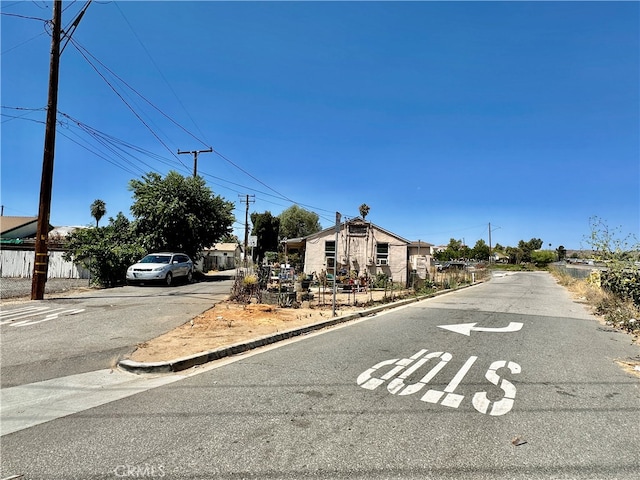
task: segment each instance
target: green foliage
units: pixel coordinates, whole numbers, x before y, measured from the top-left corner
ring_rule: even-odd
[[[532,262],[532,253],[533,251],[541,249],[543,242],[541,239],[533,238],[527,242],[520,240],[518,244],[518,248],[516,254],[517,259],[518,257],[518,263],[525,262]]]
[[[226,243],[241,244],[241,243],[237,236],[231,233],[227,233],[220,238],[219,243]]]
[[[436,259],[442,261],[456,260],[461,259],[466,259],[471,257],[472,252],[462,241],[451,238],[447,247],[444,251],[438,252],[434,255]]]
[[[516,264],[532,262],[532,251],[540,250],[543,244],[542,240],[538,238],[533,238],[527,242],[520,240],[517,247],[506,247],[505,252],[509,257],[509,263]]]
[[[590,217],[591,236],[586,240],[591,246],[595,252],[594,256],[597,261],[605,262],[607,266],[606,270],[601,275],[601,286],[619,298],[633,302],[636,306],[640,306],[640,274],[633,262],[638,260],[640,253],[640,245],[634,235],[621,236],[620,228],[610,229],[604,220],[597,217]]]
[[[490,254],[490,248],[483,239],[479,239],[471,251],[471,258],[481,261],[488,261]]]
[[[278,252],[274,251],[268,251],[266,252],[265,253],[265,258],[269,264],[270,264],[274,263],[278,261]]]
[[[133,227],[127,218],[120,212],[115,219],[110,218],[108,226],[96,228],[78,229],[67,237],[66,242],[67,252],[63,255],[66,260],[80,263],[91,272],[92,282],[105,287],[111,287],[124,282],[127,268],[146,254],[144,248],[134,240]]]
[[[97,198],[90,206],[91,215],[95,218],[96,222],[96,227],[98,227],[100,219],[106,214],[106,205],[104,201]]]
[[[522,263],[518,264],[516,263],[504,264],[500,264],[496,263],[491,265],[491,270],[506,271],[533,271],[531,264],[526,264]]]
[[[386,288],[389,283],[390,278],[387,274],[381,272],[377,273],[373,281],[373,288]]]
[[[367,204],[363,203],[364,204],[360,205],[359,210],[360,216],[362,217],[363,221],[369,213],[370,212],[370,208]]]
[[[233,211],[234,205],[219,196],[215,196],[201,177],[185,177],[171,170],[164,179],[158,174],[153,172],[146,175],[141,180],[135,179],[130,181],[130,189],[133,193],[134,202],[130,209],[136,220],[136,233],[147,251],[179,251],[187,254],[195,261],[200,257],[202,249],[216,243],[224,236],[231,233],[234,220]]]
[[[531,252],[531,261],[537,266],[544,266],[550,264],[556,260],[556,252],[549,250],[536,250]]]
[[[280,225],[280,219],[274,216],[268,211],[261,213],[254,212],[250,215],[252,226],[252,235],[257,236],[257,245],[254,249],[254,258],[261,261],[265,256],[267,252],[277,252],[278,248],[278,237]]]
[[[321,230],[321,226],[319,222],[319,217],[316,213],[305,210],[295,205],[283,211],[279,216],[280,223],[279,230],[279,236],[281,239],[286,238],[290,239],[308,236]]]
[[[610,292],[620,298],[630,300],[638,307],[640,307],[640,272],[627,270],[619,271],[614,269],[610,269],[605,271],[601,272],[601,284],[602,288]]]

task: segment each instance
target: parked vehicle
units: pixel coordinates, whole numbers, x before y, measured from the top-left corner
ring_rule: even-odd
[[[437,266],[438,271],[453,270],[463,270],[467,268],[467,263],[466,263],[462,261],[448,261],[441,265]]]
[[[160,253],[154,253],[147,255],[137,263],[127,268],[126,279],[127,284],[161,282],[168,286],[173,284],[175,280],[182,279],[187,282],[191,282],[193,278],[193,262],[186,254],[180,253],[175,253],[164,252]]]

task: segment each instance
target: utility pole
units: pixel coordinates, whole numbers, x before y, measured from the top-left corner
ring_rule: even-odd
[[[341,214],[338,212],[336,212],[335,221],[335,249],[334,254],[335,256],[334,261],[333,284],[333,291],[332,312],[332,316],[335,317],[336,315],[336,306],[337,284],[338,265],[339,241],[340,226],[341,218]]]
[[[198,154],[201,153],[209,153],[213,152],[213,150],[211,146],[209,149],[205,150],[183,151],[178,150],[177,154],[193,154],[194,158],[194,165],[193,176],[196,177],[197,175],[197,162]]]
[[[492,249],[491,230],[491,225],[489,222],[488,226],[489,242],[489,248],[490,252],[489,257],[489,264],[491,264],[492,260]]]
[[[246,268],[247,266],[247,260],[248,238],[248,221],[249,203],[255,203],[255,195],[248,195],[247,193],[245,200],[242,200],[242,196],[239,195],[241,203],[246,203],[245,218],[245,223],[244,246],[244,262]]]
[[[44,296],[45,285],[48,272],[48,238],[53,176],[56,127],[57,105],[59,70],[61,35],[62,7],[62,0],[55,0],[53,6],[52,33],[48,97],[42,170],[35,250],[35,257],[32,281],[31,300],[42,300]]]

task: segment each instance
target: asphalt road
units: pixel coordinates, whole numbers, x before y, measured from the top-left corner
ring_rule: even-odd
[[[157,286],[129,286],[59,295],[47,295],[43,301],[26,301],[4,305],[0,314],[0,331],[2,335],[0,358],[1,373],[0,384],[3,388],[111,367],[118,359],[134,350],[137,344],[153,338],[186,322],[228,296],[232,283],[230,279],[169,287]]]
[[[627,336],[603,327],[545,273],[518,273],[494,278],[491,282],[411,305],[327,331],[223,361],[183,376],[160,377],[154,380],[171,382],[3,436],[1,478],[22,474],[24,479],[113,479],[122,477],[188,479],[282,478],[437,479],[637,479],[640,472],[639,420],[640,416],[640,379],[621,370],[614,360],[636,358],[640,353]]]

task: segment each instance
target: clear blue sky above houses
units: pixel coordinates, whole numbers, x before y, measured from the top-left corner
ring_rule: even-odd
[[[214,153],[199,154],[198,171],[216,194],[236,203],[235,233],[242,238],[246,195],[253,195],[250,211],[278,213],[295,203],[319,214],[323,228],[333,224],[336,211],[354,218],[363,202],[372,207],[367,219],[405,238],[443,244],[456,237],[472,245],[479,239],[487,241],[490,222],[493,244],[514,245],[521,239],[541,238],[546,246],[580,249],[589,233],[589,217],[597,216],[626,234],[640,231],[639,2],[121,2],[96,0],[90,5],[61,58],[57,133],[51,221],[52,225],[92,225],[89,206],[96,198],[106,201],[107,216],[130,215],[129,181],[148,172],[193,174],[193,157],[176,151],[214,148]],[[1,201],[5,215],[38,215],[49,63],[51,1],[1,1],[2,123]],[[68,27],[86,2],[64,1],[63,26]]]

